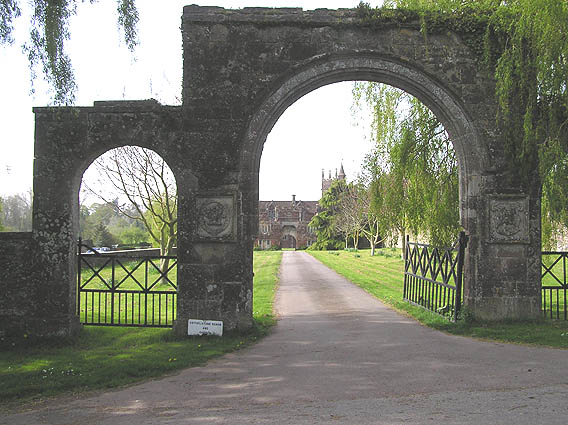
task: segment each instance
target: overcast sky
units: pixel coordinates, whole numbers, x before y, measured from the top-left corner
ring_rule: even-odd
[[[183,6],[193,1],[174,1],[136,0],[140,14],[139,31],[140,44],[133,56],[129,53],[121,39],[116,24],[116,1],[101,0],[94,4],[78,2],[78,14],[71,19],[71,38],[67,44],[67,50],[72,60],[78,86],[76,106],[91,106],[95,100],[138,99],[155,98],[163,104],[174,105],[181,103],[182,65],[182,53],[180,25]],[[354,177],[365,154],[371,147],[368,137],[368,127],[363,120],[354,119],[350,112],[352,82],[326,86],[301,98],[282,115],[269,136],[262,155],[260,182],[260,199],[288,200],[294,193],[299,200],[318,200],[321,193],[321,169],[336,171],[342,160],[349,179]],[[27,191],[32,186],[33,140],[34,118],[31,107],[49,105],[50,99],[47,86],[39,77],[35,82],[35,95],[30,95],[30,80],[27,60],[21,49],[28,36],[29,13],[26,1],[21,1],[23,15],[16,21],[15,44],[1,48],[0,84],[4,98],[0,105],[0,196]],[[215,5],[227,8],[258,7],[302,7],[307,10],[325,7],[331,9],[356,7],[360,0],[262,1],[194,1],[200,5]],[[370,1],[373,7],[382,1]]]

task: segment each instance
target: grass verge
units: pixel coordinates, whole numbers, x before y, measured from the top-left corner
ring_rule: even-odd
[[[400,257],[400,250],[388,249],[378,250],[378,255],[371,257],[369,250],[361,250],[357,252],[339,251],[307,251],[321,262],[385,303],[397,310],[405,313],[422,323],[435,329],[453,334],[489,340],[563,348],[568,348],[568,321],[561,321],[545,320],[530,322],[505,322],[491,323],[471,322],[463,320],[453,323],[437,315],[403,301],[402,296],[404,264]]]
[[[210,359],[246,346],[268,333],[269,329],[275,322],[272,308],[281,258],[281,252],[254,252],[254,317],[256,326],[246,333],[226,332],[223,337],[176,337],[170,329],[91,327],[83,327],[78,338],[71,340],[57,340],[38,342],[13,342],[2,347],[0,354],[0,403],[8,406],[59,394],[116,387],[173,372],[180,369],[203,364]]]

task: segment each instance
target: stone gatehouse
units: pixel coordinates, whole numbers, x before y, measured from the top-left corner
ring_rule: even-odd
[[[254,246],[263,249],[288,248],[304,248],[309,246],[316,241],[316,236],[309,226],[310,221],[318,210],[318,201],[306,201],[296,200],[293,194],[291,201],[259,201],[259,216],[258,235]]]
[[[248,328],[252,322],[252,256],[259,220],[258,174],[263,145],[270,130],[286,108],[307,93],[337,81],[368,80],[391,84],[417,97],[436,114],[450,135],[459,161],[461,222],[470,239],[466,253],[464,298],[471,313],[482,319],[533,319],[540,315],[540,188],[537,179],[525,187],[508,178],[503,140],[495,126],[496,107],[493,75],[481,65],[483,59],[463,42],[459,34],[446,30],[423,36],[419,22],[389,22],[373,25],[361,20],[355,10],[319,10],[246,8],[238,11],[214,7],[186,6],[183,11],[183,105],[166,107],[154,101],[98,102],[89,107],[35,108],[35,137],[33,226],[32,233],[0,235],[0,330],[1,334],[70,335],[77,329],[75,240],[78,236],[78,192],[84,170],[101,154],[115,147],[134,145],[152,149],[165,159],[177,179],[179,204],[177,333],[186,333],[188,318],[223,319],[227,328]]]

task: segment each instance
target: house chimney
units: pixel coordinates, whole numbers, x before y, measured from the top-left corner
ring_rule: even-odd
[[[296,200],[295,198],[296,196],[294,193],[292,196],[292,203],[295,204]]]

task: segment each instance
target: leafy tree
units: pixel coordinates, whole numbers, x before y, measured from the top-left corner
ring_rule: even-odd
[[[401,122],[401,141],[392,152],[393,166],[392,170],[397,177],[405,196],[407,207],[404,212],[410,229],[416,234],[423,233],[433,245],[444,246],[454,243],[461,228],[459,220],[459,195],[457,158],[447,134],[433,113],[415,98],[409,99],[410,108],[408,114]]]
[[[145,212],[146,221],[151,227],[150,235],[153,239],[154,245],[159,247],[162,256],[172,255],[173,248],[177,241],[177,202],[174,191],[174,195],[169,195],[163,194],[161,198],[157,198],[151,202],[151,207]],[[169,259],[165,258],[161,260],[161,267],[162,273],[169,269]]]
[[[372,181],[368,187],[364,184],[364,179],[358,182],[346,185],[346,189],[340,196],[338,208],[339,213],[336,216],[335,225],[338,230],[342,231],[346,239],[346,248],[348,237],[353,238],[353,244],[354,248],[358,248],[359,240],[361,236],[365,237],[368,241],[371,248],[371,256],[374,256],[377,245],[383,241],[388,233],[388,226],[384,226],[385,222],[382,215],[377,210],[372,208],[371,203],[373,196],[373,191],[377,191],[378,185],[378,180]],[[377,204],[380,194],[376,193],[375,205]]]
[[[340,193],[337,211],[335,218],[335,229],[345,237],[345,248],[348,248],[348,239],[352,237],[354,249],[358,249],[359,240],[365,225],[367,212],[365,208],[365,202],[366,192],[363,187],[355,183],[345,184],[345,190]]]
[[[95,246],[104,247],[108,247],[112,246],[115,242],[115,240],[104,223],[100,222],[95,228],[93,234],[92,239]]]
[[[78,0],[31,0],[32,14],[29,32],[29,40],[22,48],[29,58],[32,81],[36,78],[36,69],[40,67],[44,77],[53,89],[53,99],[55,104],[73,104],[75,97],[76,85],[71,60],[65,52],[65,43],[70,37],[69,28],[69,19],[76,14]],[[124,34],[125,43],[132,52],[137,44],[137,32],[138,12],[135,5],[135,0],[117,0],[118,24]],[[15,21],[21,16],[20,0],[3,0],[0,4],[0,44],[13,44],[13,33]],[[97,0],[90,0],[91,4]]]
[[[87,235],[91,235],[93,230],[94,230],[94,226],[91,222],[90,218],[91,214],[89,207],[85,205],[80,204],[79,209],[79,219],[80,235],[83,240],[90,239]]]
[[[396,7],[400,15],[408,19],[410,15],[420,19],[422,30],[426,37],[429,33],[451,29],[457,31],[473,50],[484,54],[487,66],[495,72],[496,86],[496,98],[499,103],[497,119],[509,160],[508,164],[512,183],[526,186],[542,183],[543,245],[550,245],[554,229],[567,226],[568,187],[565,183],[568,179],[568,70],[568,2],[564,0],[389,0],[383,7]],[[388,13],[385,8],[372,9],[362,2],[358,8],[363,19],[376,20]]]
[[[80,213],[79,211],[81,237],[85,240],[94,241],[96,228],[101,224],[105,226],[112,236],[116,243],[124,243],[131,244],[147,242],[150,237],[138,221],[127,217],[121,213],[118,198],[112,201],[107,203],[94,203],[89,206],[84,205],[80,205]]]
[[[392,211],[383,211],[382,206],[382,196],[383,192],[380,185],[385,182],[382,180],[376,179],[371,182],[365,193],[363,200],[366,223],[362,230],[365,237],[369,242],[371,249],[371,256],[375,256],[375,248],[389,237],[393,236],[389,234],[390,229],[388,215]]]
[[[446,132],[431,111],[415,98],[395,88],[380,83],[357,83],[354,87],[354,99],[356,108],[364,103],[370,106],[373,115],[372,128],[375,148],[366,158],[364,166],[370,192],[369,218],[373,218],[371,225],[376,231],[373,236],[378,241],[379,234],[397,239],[400,234],[404,248],[406,232],[426,236],[434,245],[447,245],[454,241],[460,229],[458,203],[458,178],[457,159]]]
[[[0,212],[0,222],[4,224],[5,230],[9,231],[22,232],[31,231],[32,223],[32,196],[31,192],[12,195],[7,197],[2,200],[3,206]]]
[[[131,226],[124,229],[120,234],[120,239],[121,243],[129,245],[138,245],[142,243],[147,242],[149,237],[148,233],[143,229],[139,227],[135,226]]]
[[[339,249],[343,246],[343,237],[336,227],[336,215],[338,214],[341,194],[346,190],[346,184],[344,180],[335,180],[327,191],[323,195],[319,202],[320,210],[310,221],[309,225],[316,235],[317,239],[315,243],[310,246],[310,249],[318,250]]]

